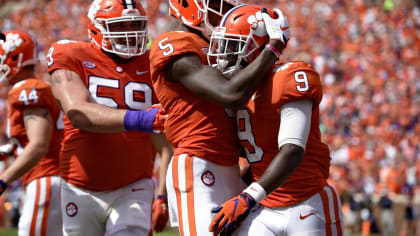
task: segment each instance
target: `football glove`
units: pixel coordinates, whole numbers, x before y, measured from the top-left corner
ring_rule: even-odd
[[[214,233],[214,235],[220,234],[221,236],[234,234],[233,233],[237,230],[241,224],[249,214],[252,208],[256,205],[256,201],[247,193],[242,192],[242,193],[235,197],[227,201],[220,206],[212,210],[212,213],[217,213],[217,214],[212,221],[209,227],[209,231]]]
[[[286,16],[284,15],[283,14],[281,10],[276,8],[274,10],[278,16],[276,19],[273,19],[268,13],[266,8],[262,8],[262,15],[265,25],[267,33],[268,34],[270,39],[280,40],[284,45],[284,49],[285,48],[290,37],[290,33],[288,21]]]
[[[8,143],[10,144],[7,144],[0,146],[0,161],[4,160],[9,157],[14,155],[15,152],[17,147],[16,144]]]
[[[7,183],[6,183],[2,180],[0,178],[0,195],[4,194],[3,193],[7,188],[8,187]]]
[[[165,133],[164,124],[168,116],[165,112],[165,111],[161,105],[162,104],[155,104],[145,110],[154,109],[158,109],[157,114],[156,112],[155,118],[153,124],[153,133],[159,133],[157,134]]]
[[[167,201],[166,197],[162,195],[158,195],[155,200],[154,200],[152,209],[153,213],[153,227],[156,232],[162,232],[164,229],[168,221],[169,217]]]

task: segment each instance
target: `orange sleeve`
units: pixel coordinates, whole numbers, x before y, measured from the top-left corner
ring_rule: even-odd
[[[204,41],[200,37],[194,34],[187,32],[170,32],[161,35],[153,42],[150,53],[150,59],[151,67],[153,67],[157,70],[162,70],[166,64],[173,60],[177,57],[181,55],[190,53],[198,55],[200,58],[206,55],[202,52],[207,52],[208,48],[203,46],[199,42]]]
[[[320,104],[322,97],[322,86],[319,75],[311,65],[303,62],[294,62],[279,73],[275,76],[281,76],[281,79],[277,80],[281,83],[276,87],[281,87],[281,101],[285,103],[295,100],[306,99],[310,99],[315,102],[314,106]]]
[[[39,79],[28,79],[15,84],[9,92],[8,100],[10,109],[8,115],[10,123],[10,137],[26,136],[26,133],[23,120],[23,112],[26,108],[39,107],[47,107],[50,111],[55,104],[55,101],[50,86],[45,82]]]
[[[83,48],[80,47],[78,42],[74,41],[65,40],[61,40],[52,44],[48,52],[46,57],[48,64],[48,73],[51,74],[58,69],[64,69],[73,71],[81,75],[82,73],[82,66],[80,65],[80,61],[77,57],[83,54]]]
[[[52,92],[51,87],[45,82],[39,79],[33,79],[29,80],[22,81],[22,84],[18,84],[18,86],[14,86],[9,93],[9,104],[11,108],[22,110],[28,107],[48,107],[52,106],[55,101]]]

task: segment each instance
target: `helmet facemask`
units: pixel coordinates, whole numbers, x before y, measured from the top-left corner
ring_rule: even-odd
[[[123,16],[106,19],[100,18],[95,18],[95,27],[101,30],[102,38],[101,47],[104,51],[116,54],[121,57],[126,58],[130,58],[134,56],[139,56],[145,53],[147,49],[148,36],[147,27],[148,17],[140,15],[137,9],[127,9],[123,11]]]
[[[248,62],[247,58],[251,56],[254,51],[258,49],[258,44],[252,36],[254,31],[252,29],[249,35],[231,34],[225,33],[226,29],[223,27],[217,27],[211,36],[209,49],[209,53],[207,54],[208,60],[209,65],[217,69],[227,76],[230,77],[242,69],[244,64],[247,66]]]
[[[218,26],[220,21],[225,13],[234,7],[240,4],[239,0],[204,0],[203,3],[204,7],[203,12],[205,13],[204,17],[204,21],[205,25],[211,33]]]
[[[6,61],[7,55],[0,55],[0,83],[2,84],[6,84],[7,82],[7,77],[10,73],[10,68],[6,63]]]
[[[180,20],[183,24],[191,28],[201,32],[204,37],[209,38],[213,30],[218,26],[220,21],[225,13],[232,8],[239,4],[239,0],[180,0],[182,1],[174,0],[169,0],[169,8],[170,14],[174,16]]]

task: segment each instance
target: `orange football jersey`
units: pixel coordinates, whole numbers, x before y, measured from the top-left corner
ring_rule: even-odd
[[[45,157],[40,160],[39,163],[23,176],[23,183],[25,187],[32,180],[47,176],[58,175],[59,171],[58,165],[59,163],[59,155],[61,142],[63,138],[63,126],[61,112],[52,94],[52,91],[49,85],[44,81],[40,79],[30,78],[16,83],[11,89],[8,94],[9,110],[8,114],[9,124],[9,136],[19,142],[18,149],[18,155],[28,143],[27,135],[24,123],[23,114],[24,110],[28,108],[40,107],[44,107],[49,110],[54,126],[49,146],[49,150]]]
[[[60,174],[63,179],[76,186],[95,191],[103,191],[112,190],[126,185],[143,178],[152,176],[154,153],[151,141],[151,134],[133,131],[117,133],[93,133],[74,128],[68,118],[64,117],[65,124],[64,139],[60,159]],[[66,40],[54,43],[47,54],[48,70],[50,74],[58,69],[66,69],[77,73],[89,91],[93,102],[113,108],[118,108],[138,110],[146,108],[157,102],[150,79],[149,53],[134,58],[125,64],[119,64],[97,47],[91,43],[71,41]]]
[[[152,81],[158,98],[166,112],[168,113],[168,118],[165,123],[165,127],[167,138],[176,149],[175,154],[187,153],[213,162],[222,165],[233,165],[238,163],[239,149],[236,133],[235,120],[227,116],[223,106],[210,102],[195,95],[180,83],[165,80],[164,67],[181,55],[194,53],[199,56],[203,64],[207,64],[207,59],[206,54],[208,50],[208,43],[195,34],[187,32],[178,31],[166,33],[159,36],[152,45],[150,56]]]
[[[303,62],[292,62],[274,66],[269,79],[260,87],[249,101],[245,109],[240,110],[237,115],[238,134],[242,145],[245,149],[248,159],[251,164],[252,171],[255,180],[259,179],[279,151],[278,146],[278,137],[280,125],[281,107],[288,102],[303,99],[309,99],[313,101],[313,105],[310,132],[308,138],[306,149],[302,163],[281,187],[271,193],[261,204],[270,207],[280,207],[292,205],[302,201],[308,198],[322,189],[325,184],[329,174],[330,156],[329,149],[327,145],[321,142],[321,136],[319,128],[319,104],[322,98],[322,85],[318,74],[311,65]]]

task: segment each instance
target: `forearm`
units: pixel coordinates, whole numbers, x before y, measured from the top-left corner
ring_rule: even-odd
[[[86,103],[82,104],[77,104],[67,109],[66,114],[69,119],[74,127],[80,129],[92,132],[100,133],[104,133],[121,132],[125,131],[124,124],[124,118],[127,110],[110,108],[105,106],[93,103]]]
[[[167,140],[165,135],[163,134],[154,134],[152,137],[152,141],[155,148],[159,154],[160,156],[160,162],[158,178],[159,178],[158,185],[156,191],[156,195],[161,195],[165,196],[167,195],[166,190],[166,175],[170,160],[171,160],[173,154],[173,150],[171,146]]]
[[[285,144],[281,149],[259,180],[256,182],[263,187],[267,195],[282,185],[293,173],[303,160],[303,156],[304,152],[303,148],[293,144]]]
[[[232,108],[237,109],[243,107],[247,102],[258,87],[260,83],[267,79],[272,68],[272,65],[277,61],[277,57],[272,52],[265,48],[258,57],[250,64],[242,70],[237,74],[231,78],[231,82],[229,87],[226,87],[227,91],[226,94],[232,94],[233,98],[231,104],[225,104]]]
[[[157,195],[167,195],[166,190],[166,178],[167,170],[170,160],[171,160],[172,152],[171,153],[167,153],[163,155],[163,158],[161,158],[161,161],[159,169],[159,183],[157,189]]]
[[[20,156],[17,158],[9,168],[5,170],[1,176],[1,179],[8,184],[13,182],[21,177],[35,166],[36,166],[42,157],[45,156],[48,150],[48,146],[42,145],[33,144],[29,143],[24,149]]]

